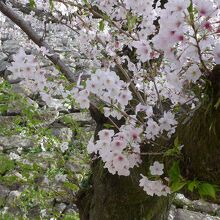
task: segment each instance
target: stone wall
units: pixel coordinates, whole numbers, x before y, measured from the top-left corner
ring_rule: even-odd
[[[18,94],[23,98],[28,101],[29,106],[34,108],[38,114],[37,116],[40,120],[39,129],[46,131],[50,131],[50,134],[60,142],[68,143],[69,148],[67,153],[64,152],[61,159],[68,157],[61,166],[55,162],[51,162],[51,160],[56,160],[58,153],[62,154],[60,149],[45,150],[41,140],[38,135],[29,136],[18,132],[13,132],[9,135],[4,135],[0,131],[0,165],[2,166],[6,163],[13,166],[0,170],[1,177],[8,178],[12,176],[19,178],[13,182],[6,183],[0,179],[0,212],[9,212],[14,216],[23,214],[20,208],[21,204],[17,207],[17,200],[25,190],[30,190],[30,183],[21,180],[26,177],[22,176],[21,167],[17,164],[21,162],[29,166],[36,164],[41,168],[41,174],[36,177],[34,181],[37,181],[33,185],[40,187],[47,192],[55,191],[54,198],[47,200],[47,206],[51,208],[50,212],[66,213],[73,213],[77,210],[74,201],[76,190],[71,190],[70,187],[66,187],[66,182],[76,184],[67,174],[66,170],[73,173],[73,179],[78,175],[82,175],[88,168],[88,161],[84,157],[88,157],[85,151],[85,142],[92,132],[94,123],[87,112],[81,112],[76,108],[67,109],[63,108],[54,109],[46,107],[45,104],[20,83],[15,81],[11,80],[10,73],[7,69],[13,60],[13,56],[19,49],[23,41],[28,40],[21,33],[16,36],[7,31],[14,28],[13,22],[7,21],[0,24],[5,26],[5,32],[1,32],[0,49],[0,84],[5,80],[11,83],[13,93]],[[15,100],[11,104],[6,112],[0,114],[0,125],[2,129],[13,129],[15,121],[19,118],[20,121],[23,117],[22,108],[19,104],[19,100]],[[55,36],[53,32],[47,34],[52,34],[56,46],[55,50],[62,56],[66,56],[66,61],[71,65],[69,53],[70,47],[67,47],[65,38],[63,38],[64,30],[60,29]],[[32,205],[27,212],[27,217],[31,219],[39,217],[42,210],[36,205]],[[54,176],[54,182],[46,177],[48,172],[52,170],[49,166],[54,166],[54,169],[60,169],[64,173],[59,173]],[[50,74],[52,65],[49,61],[41,57],[41,66],[47,69]],[[34,48],[25,48],[28,54],[32,53],[35,54]],[[66,35],[67,37],[71,34],[67,31]],[[33,152],[34,149],[38,149],[39,152]],[[79,130],[83,127],[83,133]],[[63,181],[67,177],[69,181]],[[53,146],[50,148],[58,148]],[[14,162],[9,163],[10,160]],[[43,31],[41,28],[39,31]],[[52,40],[50,43],[53,44]],[[84,140],[79,139],[84,138]]]

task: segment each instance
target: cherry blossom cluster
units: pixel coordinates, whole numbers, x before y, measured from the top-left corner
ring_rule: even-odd
[[[94,0],[87,3],[83,1],[73,1],[68,7],[68,2],[62,3],[55,2],[55,7],[59,7],[61,14],[67,14],[74,13],[74,21],[65,23],[72,28],[76,28],[76,36],[72,43],[74,47],[73,55],[77,54],[78,58],[74,59],[77,64],[86,65],[88,69],[81,74],[89,76],[84,82],[79,78],[76,88],[68,90],[61,84],[57,86],[56,82],[48,82],[45,77],[45,72],[39,68],[32,55],[26,55],[22,50],[14,57],[14,61],[10,69],[13,73],[14,79],[20,78],[33,90],[40,92],[43,100],[51,106],[54,100],[50,94],[62,95],[65,99],[70,96],[74,98],[82,109],[89,109],[94,100],[102,104],[100,108],[104,115],[115,126],[115,130],[104,129],[99,132],[97,141],[91,139],[88,145],[88,152],[94,154],[102,159],[110,173],[126,176],[130,175],[130,169],[141,164],[141,151],[140,146],[147,142],[152,143],[162,136],[170,137],[175,131],[178,119],[178,110],[187,105],[187,111],[193,109],[200,102],[191,88],[201,88],[204,83],[201,77],[207,75],[215,64],[220,64],[220,0],[169,0],[162,9],[159,1],[155,6],[153,0],[127,0],[123,1],[113,0]],[[155,195],[160,196],[170,194],[170,189],[162,178],[153,180],[142,175],[140,185],[151,196]],[[151,175],[158,177],[163,174],[163,165],[156,161],[150,168]],[[35,5],[46,10],[50,7],[47,2],[38,0]],[[115,119],[123,119],[126,123],[120,127],[114,124]],[[61,147],[61,151],[64,152],[69,148],[65,143]],[[48,53],[42,49],[42,53]]]
[[[24,86],[35,94],[40,94],[41,98],[46,104],[48,106],[56,109],[65,105],[65,101],[67,100],[67,97],[70,92],[65,90],[64,85],[54,80],[52,81],[48,80],[47,75],[47,71],[45,68],[41,68],[37,61],[36,56],[32,55],[27,55],[22,47],[20,48],[17,54],[14,55],[12,65],[8,69],[12,73],[9,77],[11,81],[18,81]],[[44,48],[39,48],[39,52],[45,54],[49,53]],[[56,76],[59,72],[53,69],[53,76]],[[64,100],[54,98],[54,96],[61,96]]]
[[[104,161],[105,165],[104,167],[108,169],[109,172],[113,174],[117,173],[119,175],[127,176],[131,173],[129,169],[139,165],[141,163],[140,154],[140,146],[142,130],[141,128],[137,128],[130,126],[122,126],[119,132],[115,133],[113,130],[109,130],[105,129],[98,132],[99,138],[94,145],[92,138],[89,143],[87,148],[89,153],[93,153],[97,154],[97,152],[103,161]]]
[[[139,185],[145,190],[148,195],[152,196],[156,195],[157,196],[166,196],[171,193],[170,188],[161,181],[163,180],[150,180],[145,176],[143,174]]]
[[[12,65],[7,69],[12,72],[12,75],[10,75],[10,79],[13,80],[18,80],[23,81],[23,83],[27,85],[28,88],[35,92],[39,90],[43,90],[44,88],[47,84],[45,76],[45,72],[41,69],[40,68],[38,63],[33,55],[27,55],[22,47],[20,49],[17,54],[14,55]]]
[[[171,193],[171,192],[170,188],[165,184],[163,183],[168,181],[168,179],[166,178],[162,179],[158,179],[159,176],[163,175],[164,164],[157,161],[155,161],[151,167],[150,165],[150,173],[151,175],[156,177],[156,180],[151,180],[145,176],[141,174],[142,177],[139,184],[145,190],[148,195],[152,196],[156,195],[157,196],[168,196],[166,195]]]
[[[118,119],[118,120],[122,118],[122,113],[125,109],[129,102],[132,98],[132,94],[129,89],[129,85],[119,78],[119,77],[114,71],[99,69],[94,73],[90,73],[91,78],[86,81],[86,85],[85,89],[81,90],[74,90],[74,96],[75,100],[79,103],[81,108],[89,108],[90,103],[89,96],[93,95],[100,100],[110,107],[104,107],[104,113],[106,117],[112,116]]]
[[[161,11],[161,18],[159,22],[160,26],[159,32],[153,39],[153,43],[155,48],[159,50],[163,50],[166,59],[175,63],[176,68],[185,65],[189,65],[193,63],[201,66],[201,62],[209,61],[213,62],[213,57],[215,57],[215,62],[218,63],[219,62],[218,55],[218,41],[220,29],[219,20],[219,1],[214,1],[206,0],[202,1],[196,0],[179,1],[171,0],[165,6],[166,9]],[[209,53],[213,50],[213,54]],[[214,46],[216,49],[212,50]]]

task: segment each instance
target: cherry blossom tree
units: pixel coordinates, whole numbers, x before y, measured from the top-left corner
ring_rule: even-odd
[[[32,41],[31,47],[35,48],[52,62],[58,69],[53,71],[56,76],[62,75],[66,77],[63,84],[48,80],[44,70],[33,55],[26,55],[24,46],[13,58],[12,65],[7,69],[11,71],[13,80],[18,80],[35,93],[39,94],[48,107],[70,106],[72,100],[82,109],[88,109],[97,124],[95,134],[88,143],[87,149],[91,157],[91,175],[88,181],[88,187],[80,190],[78,194],[78,206],[81,218],[86,220],[105,219],[166,219],[173,194],[177,191],[182,190],[189,194],[218,198],[216,186],[220,184],[219,161],[219,140],[220,128],[218,122],[220,118],[219,106],[220,24],[220,0],[174,0],[164,1],[142,0],[78,0],[74,1],[62,0],[46,1],[42,0],[28,1],[12,1],[0,2],[0,11],[14,22]],[[39,36],[35,29],[37,25],[41,25],[48,22],[65,27],[75,32],[75,37],[70,43],[70,47],[73,51],[73,63],[84,67],[83,72],[76,77],[73,70],[54,51],[45,37]],[[54,102],[54,94],[64,97],[63,102]],[[29,12],[29,22],[23,16]],[[61,151],[67,150],[65,143]]]

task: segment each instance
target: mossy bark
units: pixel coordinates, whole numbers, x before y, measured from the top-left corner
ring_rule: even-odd
[[[220,104],[220,65],[216,65],[213,70],[208,79],[210,80],[208,89],[206,92],[207,98],[199,109],[194,114],[191,119],[189,119],[187,123],[181,125],[178,129],[177,134],[179,138],[180,143],[184,145],[183,150],[182,172],[184,177],[190,180],[196,179],[201,181],[205,181],[215,185],[220,186]],[[217,195],[217,200],[214,201],[220,203],[220,195]],[[194,195],[191,196],[195,198]]]
[[[171,201],[171,197],[150,197],[140,188],[139,183],[141,168],[134,169],[130,177],[125,177],[114,175],[109,174],[106,170],[103,170],[102,165],[99,160],[92,169],[93,173],[92,180],[92,187],[84,193],[81,194],[78,201],[79,201],[78,205],[80,212],[80,219],[83,220],[167,220],[167,217]]]
[[[212,183],[220,185],[220,110],[213,110],[207,111],[207,106],[200,107],[200,109],[187,124],[183,125],[179,134],[179,138],[182,144],[184,144],[183,153],[184,154],[183,169],[185,171],[185,175],[190,179],[196,178],[201,180],[208,181]]]

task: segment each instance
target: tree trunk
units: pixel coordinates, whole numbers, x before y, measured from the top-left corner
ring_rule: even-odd
[[[86,185],[86,188],[79,191],[78,195],[77,204],[79,211],[81,220],[167,220],[169,208],[170,208],[172,196],[165,197],[149,196],[146,193],[139,185],[139,181],[141,178],[140,174],[147,175],[148,170],[151,163],[156,160],[154,156],[142,156],[142,164],[138,167],[131,169],[131,175],[127,177],[123,176],[113,175],[108,172],[108,170],[103,168],[103,162],[100,160],[93,161],[91,169],[91,175]],[[97,137],[97,133],[102,130],[105,123],[110,123],[108,119],[103,116],[94,106],[90,106],[90,111],[91,115],[96,122],[97,126],[96,125],[95,137]],[[145,145],[144,148],[150,151],[155,150],[156,146]],[[118,125],[124,122],[115,121]],[[165,144],[161,140],[162,145]]]
[[[183,176],[190,180],[196,179],[201,181],[205,181],[211,184],[215,185],[220,186],[220,65],[216,65],[213,70],[209,78],[211,85],[206,90],[206,95],[207,97],[202,105],[199,110],[196,111],[190,120],[186,123],[181,125],[177,131],[180,143],[184,145],[183,150],[183,155],[182,168]],[[220,195],[217,195],[218,199],[213,202],[220,202]],[[187,195],[195,198],[194,195]]]
[[[213,109],[207,111],[207,107],[203,106],[194,116],[192,120],[186,124],[184,130],[183,128],[179,136],[180,138],[181,144],[184,144],[183,152],[184,154],[184,158],[183,167],[185,171],[185,175],[192,180],[195,178],[215,184],[220,185],[220,109],[215,110]]]
[[[127,177],[112,175],[105,169],[103,169],[103,165],[101,161],[97,161],[92,169],[92,187],[89,189],[82,192],[78,198],[78,206],[80,213],[80,219],[83,220],[167,220],[168,215],[168,211],[170,206],[171,197],[152,197],[148,196],[138,184],[140,178],[141,168],[137,168],[133,170],[131,176]]]

